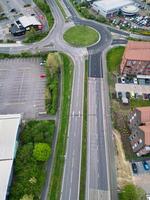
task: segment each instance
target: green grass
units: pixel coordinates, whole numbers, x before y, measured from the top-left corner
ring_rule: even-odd
[[[98,32],[97,32],[93,29],[87,26],[78,25],[76,26],[75,26],[67,30],[64,34],[64,40],[70,44],[74,46],[79,47],[88,46],[93,44],[97,42],[99,38],[99,36]]]
[[[27,122],[20,135],[19,146],[17,152],[17,153],[14,164],[14,173],[12,185],[10,193],[9,199],[14,200],[21,199],[24,195],[28,194],[33,195],[34,199],[39,200],[41,195],[42,190],[45,180],[46,176],[45,165],[46,167],[46,162],[37,161],[33,155],[34,145],[37,143],[47,143],[51,148],[53,139],[55,127],[55,122],[53,121],[36,121],[35,120]]]
[[[131,98],[130,101],[130,106],[132,110],[137,107],[139,107],[150,106],[150,100],[136,99]]]
[[[47,36],[48,32],[41,32],[43,33],[39,32],[36,32],[36,33],[26,36],[24,40],[22,41],[25,43],[30,43],[37,42],[41,40]]]
[[[121,62],[125,47],[120,46],[118,47],[112,48],[107,54],[107,68],[109,72],[118,72],[119,70],[119,66]]]
[[[85,200],[86,181],[86,174],[87,158],[87,98],[88,82],[88,60],[86,60],[85,66],[85,70],[84,87],[84,103],[83,120],[83,126],[82,143],[82,152],[81,167],[80,184],[80,191],[79,200]]]
[[[60,128],[58,136],[55,154],[54,162],[51,180],[50,188],[48,198],[50,200],[59,200],[60,198],[61,186],[63,173],[64,165],[64,157],[66,150],[66,145],[68,130],[69,117],[70,107],[71,95],[72,87],[73,69],[73,65],[72,61],[67,55],[63,54],[61,54],[62,60],[63,60],[62,73],[62,90],[61,109],[61,115]]]
[[[54,22],[54,18],[53,17],[49,6],[46,1],[47,0],[33,0],[38,7],[39,7],[46,17],[48,22],[49,28],[51,28],[52,27]]]

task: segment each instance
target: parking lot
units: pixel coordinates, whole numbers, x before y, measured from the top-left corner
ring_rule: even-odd
[[[138,169],[138,173],[136,174],[133,173],[133,180],[136,185],[144,189],[146,193],[150,193],[150,170],[145,170],[142,164],[142,162],[136,162],[137,167]],[[147,161],[147,162],[149,165],[150,167],[150,161]]]
[[[40,59],[36,58],[30,58],[28,59],[4,59],[0,60],[0,114],[5,114],[22,113],[25,119],[34,118],[38,117],[38,113],[40,112],[44,112],[45,110],[45,86],[46,78],[41,76],[44,72],[44,67],[40,65]]]

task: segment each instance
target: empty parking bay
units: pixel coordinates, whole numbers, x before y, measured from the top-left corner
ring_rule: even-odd
[[[44,67],[39,65],[40,61],[39,58],[30,58],[24,59],[16,58],[14,59],[0,59],[0,114],[5,114],[22,113],[24,118],[27,119],[34,118],[38,117],[38,113],[40,112],[44,112],[45,110],[45,88],[46,82],[45,78],[41,78],[40,75],[44,73]]]

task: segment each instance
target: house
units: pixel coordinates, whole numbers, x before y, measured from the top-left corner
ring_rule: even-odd
[[[120,67],[120,74],[123,75],[137,76],[138,75],[150,75],[150,42],[149,42],[130,41],[129,41],[126,47],[123,55],[122,60]]]
[[[129,118],[129,127],[132,133],[129,138],[131,146],[134,152],[139,156],[146,155],[144,154],[150,153],[150,107],[140,107],[138,108],[137,108],[130,114],[128,120]]]
[[[0,115],[0,200],[6,200],[6,198],[9,193],[9,191],[11,184],[13,172],[13,163],[18,145],[18,137],[20,129],[21,117],[21,115],[19,114],[13,114],[9,115]]]
[[[141,98],[145,100],[150,100],[150,42],[129,41],[125,49],[120,66],[120,75],[121,77],[119,82],[119,77],[116,84],[115,83],[115,87],[117,98],[122,98],[124,95],[128,98],[132,97],[137,98]]]
[[[113,15],[118,14],[118,13],[121,9],[122,8],[125,6],[132,5],[133,3],[133,1],[131,0],[102,0],[100,1],[94,1],[92,5],[92,9],[96,11],[98,13],[104,16],[105,17],[111,17]]]

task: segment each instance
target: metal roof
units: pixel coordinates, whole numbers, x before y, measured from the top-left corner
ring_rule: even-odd
[[[128,0],[103,0],[99,1],[96,1],[92,4],[103,10],[108,11],[106,12],[113,10],[121,8],[124,6],[126,6],[134,3],[132,2],[134,1]]]
[[[29,26],[37,26],[42,24],[35,18],[37,17],[31,16],[23,16],[18,19],[24,28],[28,27]]]
[[[12,164],[13,166],[13,161],[16,151],[16,140],[19,126],[21,119],[21,115],[19,114],[13,114],[9,115],[0,115],[0,200],[5,200],[7,192],[8,185],[9,183],[9,179],[11,174]]]

